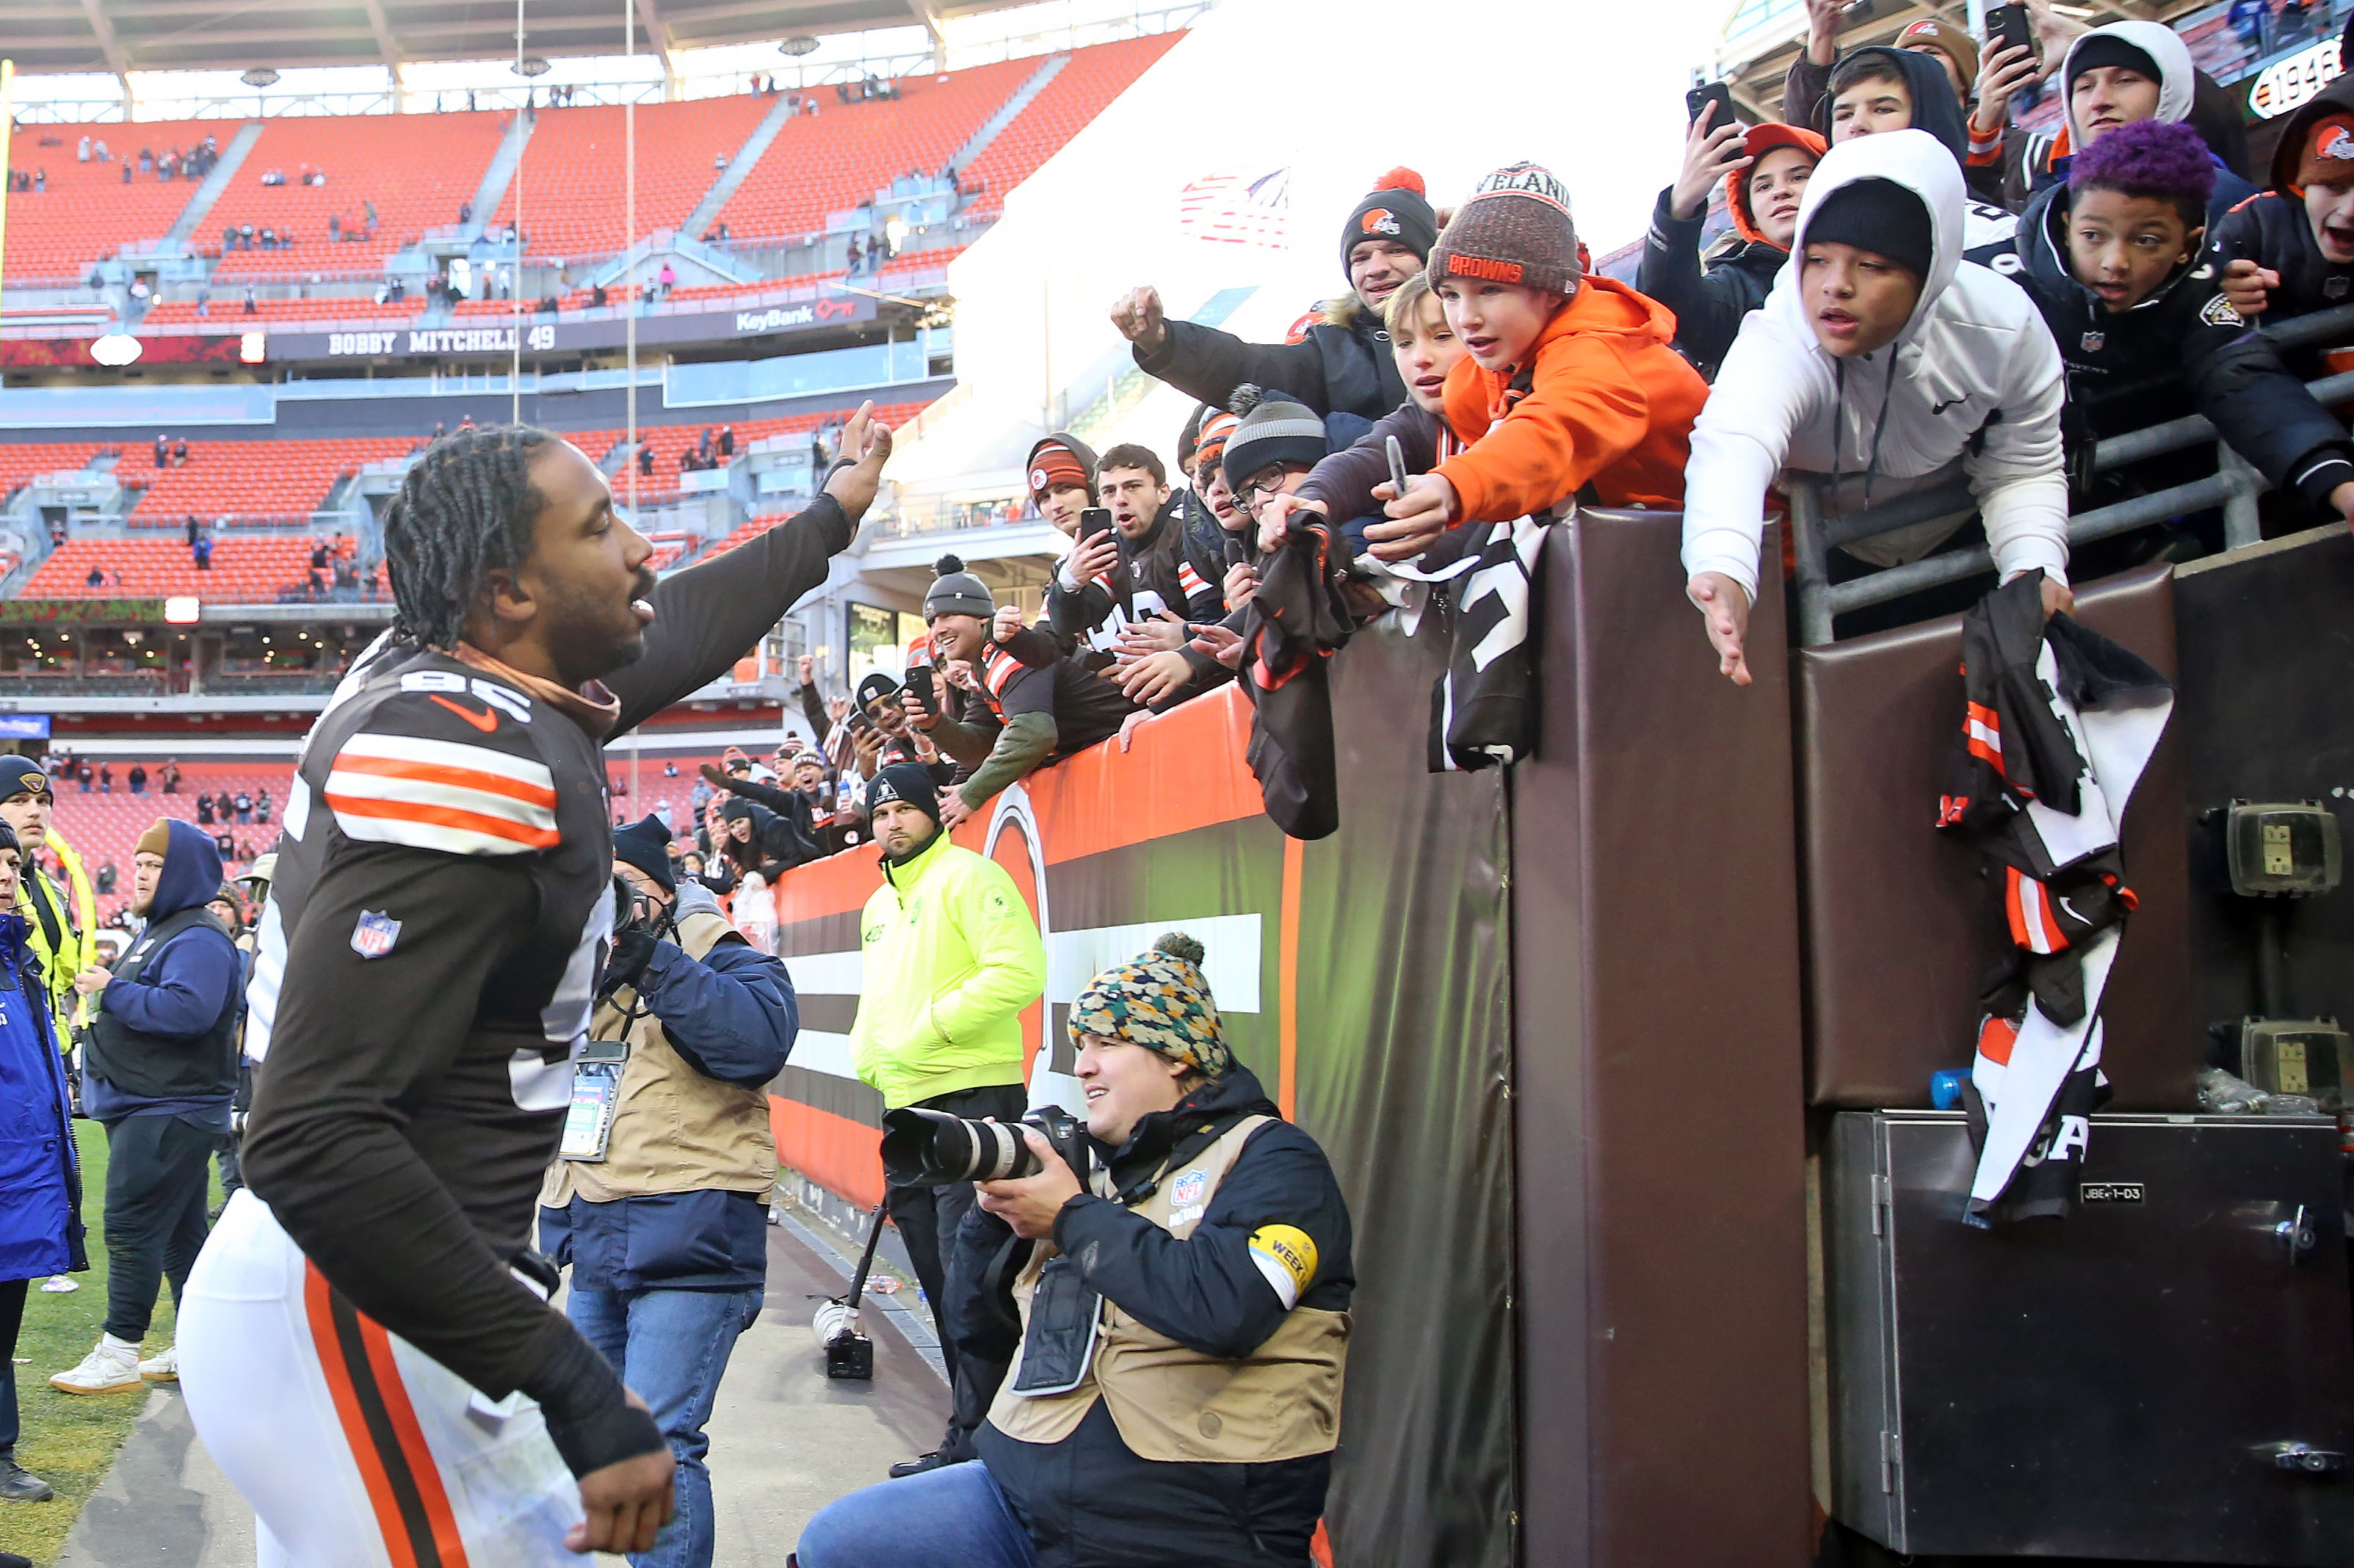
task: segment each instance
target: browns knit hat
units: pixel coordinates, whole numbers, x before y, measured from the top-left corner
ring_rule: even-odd
[[[987,620],[994,614],[996,607],[991,590],[978,577],[967,571],[960,556],[946,554],[935,564],[936,578],[925,595],[921,612],[928,622],[936,616],[946,614],[970,615]]]
[[[2332,113],[2317,120],[2308,128],[2295,182],[2300,187],[2315,185],[2336,185],[2354,178],[2354,114]]]
[[[1071,437],[1057,434],[1043,438],[1031,449],[1027,467],[1028,487],[1033,502],[1042,502],[1052,489],[1074,484],[1085,486],[1090,505],[1097,499],[1094,474],[1096,457],[1092,450]]]
[[[1936,17],[1925,17],[1906,26],[1895,38],[1894,46],[1903,49],[1935,48],[1954,61],[1967,91],[1973,90],[1980,65],[1979,46],[1966,30]]]
[[[1246,383],[1235,389],[1231,406],[1241,416],[1233,433],[1226,440],[1220,462],[1230,489],[1238,490],[1242,482],[1275,462],[1299,463],[1312,468],[1331,451],[1322,418],[1283,390],[1263,389]]]
[[[1524,161],[1494,171],[1483,178],[1439,237],[1427,262],[1433,282],[1453,276],[1529,286],[1564,294],[1574,292],[1583,270],[1567,189],[1548,169]]]
[[[1227,410],[1210,411],[1204,405],[1205,417],[1201,421],[1194,449],[1197,478],[1206,468],[1221,464],[1229,440],[1241,423],[1240,417]]]
[[[1101,972],[1080,992],[1068,1013],[1068,1026],[1075,1046],[1084,1035],[1104,1036],[1143,1047],[1216,1079],[1232,1071],[1235,1058],[1224,1038],[1220,1017],[1200,965],[1205,954],[1202,943],[1186,933],[1173,930],[1161,935],[1150,948],[1131,960]]]
[[[1401,166],[1384,173],[1352,211],[1343,228],[1340,252],[1345,277],[1355,245],[1370,239],[1391,239],[1408,248],[1418,257],[1426,260],[1438,234],[1436,216],[1427,200],[1423,179],[1416,171]]]

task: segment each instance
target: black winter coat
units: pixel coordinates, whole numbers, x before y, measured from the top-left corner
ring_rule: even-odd
[[[1374,313],[1352,300],[1344,308],[1345,326],[1321,321],[1297,344],[1249,344],[1220,330],[1177,319],[1166,322],[1167,339],[1156,353],[1132,352],[1140,368],[1201,401],[1223,409],[1235,388],[1246,383],[1282,389],[1319,414],[1352,413],[1377,420],[1407,395],[1395,366],[1387,332]]]
[[[1331,1454],[1258,1465],[1158,1463],[1140,1458],[1125,1445],[1100,1401],[1071,1436],[1054,1446],[1016,1442],[985,1424],[976,1436],[981,1457],[1037,1546],[1039,1568],[1155,1568],[1213,1563],[1246,1568],[1304,1568],[1330,1478]],[[1182,1242],[1117,1202],[1090,1195],[1069,1202],[1056,1217],[1055,1242],[1065,1255],[1084,1260],[1085,1282],[1158,1331],[1212,1356],[1245,1358],[1276,1330],[1287,1308],[1246,1256],[1248,1236],[1262,1224],[1283,1224],[1304,1230],[1317,1245],[1317,1273],[1298,1304],[1317,1310],[1346,1311],[1354,1286],[1349,1213],[1325,1154],[1310,1136],[1279,1119],[1256,1130],[1217,1188],[1194,1234]],[[1032,1249],[996,1217],[975,1206],[959,1231],[946,1326],[963,1355],[1002,1373],[1021,1339],[1010,1287]],[[1176,1110],[1148,1115],[1119,1150],[1089,1142],[1120,1184],[1137,1183],[1208,1144],[1246,1115],[1280,1115],[1250,1071],[1240,1067],[1198,1090]]]
[[[1672,215],[1670,189],[1660,192],[1641,257],[1635,287],[1672,310],[1678,323],[1673,345],[1711,381],[1746,315],[1763,305],[1789,252],[1763,240],[1741,240],[1737,249],[1720,254],[1704,272],[1699,249],[1706,212],[1686,221]]]
[[[2210,419],[2227,441],[2279,488],[2297,491],[2326,511],[2330,490],[2354,478],[2347,433],[2286,369],[2270,342],[2236,314],[2218,290],[2211,259],[2200,257],[2133,310],[2115,314],[2073,278],[2064,254],[2069,191],[2063,185],[2039,194],[2020,220],[2016,278],[2035,301],[2061,351],[2069,382],[2064,418],[2073,473],[2087,475],[2092,442],[2195,411]]]

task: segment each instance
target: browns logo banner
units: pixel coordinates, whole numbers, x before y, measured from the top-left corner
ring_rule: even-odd
[[[1262,813],[1259,789],[1243,761],[1251,709],[1234,685],[1147,723],[1129,753],[1103,745],[1012,787],[957,831],[956,841],[1004,864],[1038,918],[1048,960],[1045,997],[1023,1017],[1032,1102],[1079,1106],[1065,1020],[1086,981],[1174,926],[1196,936],[1229,1042],[1291,1117],[1328,1150],[1352,1209],[1358,1287],[1343,1429],[1328,1516],[1338,1563],[1511,1563],[1516,1417],[1510,1299],[1511,1020],[1502,872],[1509,845],[1501,771],[1430,775],[1417,734],[1438,657],[1383,626],[1362,631],[1332,670],[1341,829],[1312,844],[1285,838]],[[863,1207],[880,1200],[879,1097],[852,1071],[848,1044],[859,995],[859,911],[881,879],[875,852],[865,846],[785,874],[775,890],[779,947],[797,990],[802,1024],[790,1063],[770,1087],[772,1120],[784,1163]]]

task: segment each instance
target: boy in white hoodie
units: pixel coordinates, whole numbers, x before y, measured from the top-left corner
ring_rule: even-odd
[[[1750,683],[1743,648],[1749,606],[1755,600],[1766,489],[1785,468],[1832,478],[1826,513],[1837,516],[1942,482],[1956,467],[1968,478],[2002,579],[2041,567],[2047,609],[2067,607],[2067,505],[2060,417],[2066,384],[2060,355],[2036,307],[2014,283],[1962,259],[1964,185],[1954,157],[1930,135],[1911,130],[1855,139],[1831,148],[1808,185],[1791,256],[1765,307],[1747,317],[1693,430],[1686,480],[1683,566],[1723,673],[1740,685]],[[1930,553],[1955,530],[1934,522],[1850,544],[1849,553],[1875,565],[1893,565]]]

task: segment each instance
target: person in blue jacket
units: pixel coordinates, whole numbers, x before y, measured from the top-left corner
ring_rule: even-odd
[[[235,1025],[240,1004],[241,956],[208,906],[224,880],[220,857],[209,838],[190,822],[159,817],[135,843],[133,908],[147,924],[111,970],[93,967],[76,976],[75,989],[90,999],[92,1019],[82,1054],[84,1111],[106,1128],[109,1148],[104,1217],[110,1268],[108,1309],[100,1341],[78,1366],[50,1377],[51,1385],[72,1394],[101,1394],[178,1379],[175,1348],[143,1361],[140,1354],[164,1277],[172,1281],[176,1304],[207,1232],[207,1200],[211,1154],[228,1128],[237,1082]]]
[[[31,1279],[87,1269],[78,1158],[72,1135],[69,1097],[63,1061],[51,1035],[47,994],[26,916],[14,911],[22,855],[15,832],[0,822],[0,1500],[39,1501],[53,1496],[50,1486],[25,1470],[14,1457],[19,1433],[13,1354]]]
[[[650,1407],[675,1457],[676,1513],[648,1552],[631,1554],[632,1568],[708,1568],[715,1546],[705,1426],[735,1340],[759,1313],[765,1289],[767,1203],[779,1167],[764,1086],[783,1069],[798,1029],[797,1000],[783,964],[744,941],[702,884],[678,880],[669,860],[670,830],[652,815],[613,834],[617,906],[612,948],[591,1021],[590,1057],[617,1062],[614,1071],[577,1080],[576,1112],[584,1092],[604,1092],[597,1117],[575,1116],[540,1194],[540,1250],[572,1271],[567,1314]]]

